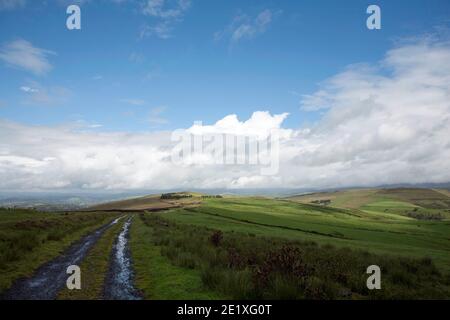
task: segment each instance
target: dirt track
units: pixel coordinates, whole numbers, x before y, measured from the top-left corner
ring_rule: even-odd
[[[92,233],[86,236],[71,246],[61,255],[39,267],[32,277],[17,280],[10,289],[5,292],[1,298],[11,300],[50,300],[55,299],[59,291],[65,286],[68,275],[66,273],[67,267],[71,265],[79,265],[87,253],[95,244],[102,235],[108,228],[117,223],[120,218],[118,218],[113,221],[101,227]]]

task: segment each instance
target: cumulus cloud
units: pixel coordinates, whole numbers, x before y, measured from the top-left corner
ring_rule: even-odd
[[[199,156],[199,162],[186,167],[174,164],[170,159],[176,142],[172,141],[170,132],[135,133],[119,133],[85,132],[69,127],[38,127],[4,121],[0,123],[0,189],[25,189],[80,188],[109,189],[218,188],[273,187],[317,188],[373,185],[403,183],[450,182],[450,58],[450,43],[440,41],[417,41],[388,50],[384,59],[375,65],[354,65],[322,83],[317,91],[303,98],[303,107],[309,110],[321,110],[325,112],[323,118],[310,128],[290,129],[282,127],[287,114],[273,115],[266,111],[255,112],[248,120],[241,120],[235,115],[229,115],[212,124],[203,125],[195,124],[185,130],[191,134],[231,133],[237,135],[254,135],[265,136],[277,131],[279,138],[279,173],[269,176],[261,175],[259,166],[241,165],[205,164]]]
[[[273,130],[280,130],[284,133],[289,135],[291,130],[281,128],[282,123],[287,117],[289,113],[285,113],[272,116],[268,111],[257,111],[252,114],[251,118],[245,121],[240,121],[236,114],[229,115],[218,121],[212,125],[195,124],[187,130],[193,134],[201,135],[210,134],[232,134],[246,136],[256,136],[262,138],[269,136]]]
[[[266,179],[257,177],[260,169],[242,167],[240,172],[228,167],[193,165],[188,168],[174,164],[171,160],[173,147],[178,143],[172,140],[172,132],[134,133],[111,133],[93,132],[80,127],[80,122],[72,126],[49,127],[43,126],[30,126],[7,121],[0,121],[0,174],[4,177],[0,182],[0,189],[50,189],[59,188],[82,189],[117,189],[191,187],[203,187],[208,188],[234,185],[238,186]],[[247,132],[252,124],[263,118],[270,121],[275,128],[280,121],[280,116],[272,116],[266,112],[254,114],[248,121],[218,121],[215,125],[207,126],[206,131],[225,132]],[[198,130],[193,125],[186,131]]]
[[[34,46],[29,42],[22,39],[18,39],[5,44],[0,49],[0,59],[4,61],[7,65],[25,70],[37,75],[41,75],[46,73],[52,69],[52,65],[48,62],[48,55],[54,55],[55,53],[49,50],[39,48]]]
[[[442,182],[450,180],[449,159],[450,151],[450,43],[427,40],[402,45],[389,51],[384,60],[377,65],[355,65],[326,81],[316,93],[305,97],[302,101],[302,108],[307,110],[326,109],[327,113],[320,123],[305,138],[311,151],[300,150],[297,156],[290,161],[293,166],[329,169],[323,170],[320,176],[331,184],[359,184],[363,185],[406,182]]]

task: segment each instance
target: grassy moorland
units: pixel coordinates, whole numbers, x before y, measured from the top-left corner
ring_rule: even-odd
[[[29,276],[41,265],[57,256],[72,243],[87,234],[117,217],[117,214],[109,213],[46,213],[17,209],[13,210],[0,208],[0,293],[10,286],[13,281],[19,278]]]
[[[92,211],[62,214],[17,210],[0,210],[0,293],[16,279],[31,275],[36,268],[58,255],[72,243],[119,215],[133,215],[127,247],[131,255],[132,284],[145,299],[432,299],[448,299],[450,294],[450,194],[444,190],[416,189],[361,189],[326,193],[319,193],[278,199],[258,197],[219,197],[185,193],[167,194],[163,197],[151,196],[104,204]],[[62,290],[57,297],[61,299],[101,299],[111,260],[111,249],[123,224],[123,220],[104,232],[85,256],[80,266],[82,270],[82,291]],[[382,289],[370,291],[366,288],[367,267],[373,264],[380,266],[382,273]]]
[[[444,218],[440,220],[415,218],[407,216],[407,212],[428,212],[425,208],[415,211],[416,206],[383,201],[364,205],[363,209],[349,209],[301,203],[291,201],[260,198],[226,198],[222,199],[205,199],[201,207],[193,208],[177,209],[163,214],[166,219],[183,224],[190,224],[212,228],[228,232],[238,232],[254,234],[258,236],[282,238],[289,240],[305,240],[319,243],[365,250],[380,254],[386,254],[420,258],[429,257],[444,271],[450,271],[450,220]],[[448,210],[440,210],[447,216]]]
[[[364,251],[319,244],[313,241],[287,240],[280,237],[261,236],[251,233],[228,231],[224,232],[203,226],[174,222],[173,216],[167,219],[169,215],[182,213],[158,214],[143,214],[136,220],[138,228],[147,233],[146,239],[147,243],[145,251],[135,251],[133,260],[143,262],[142,255],[150,255],[144,267],[136,265],[137,282],[148,293],[147,298],[185,298],[196,299],[198,295],[188,295],[189,290],[210,292],[210,296],[220,296],[235,299],[431,299],[443,299],[450,297],[450,284],[448,276],[439,270],[429,258],[416,259],[399,257],[391,255],[379,255]],[[366,286],[366,267],[374,263],[381,267],[383,276],[382,285],[384,289],[369,291]]]

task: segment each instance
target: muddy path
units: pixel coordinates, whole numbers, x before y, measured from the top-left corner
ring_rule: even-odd
[[[123,227],[115,242],[111,255],[109,271],[106,277],[103,294],[103,298],[109,300],[138,300],[143,299],[139,293],[135,288],[133,284],[134,275],[132,267],[132,262],[128,243],[129,237],[129,230],[133,217],[129,217]]]
[[[122,218],[117,218],[111,222],[102,226],[95,231],[73,244],[61,255],[39,267],[32,277],[17,280],[0,298],[11,300],[50,300],[55,299],[59,291],[66,285],[66,281],[69,276],[66,272],[68,266],[73,265],[79,265],[87,253],[95,244],[107,229],[118,222]]]

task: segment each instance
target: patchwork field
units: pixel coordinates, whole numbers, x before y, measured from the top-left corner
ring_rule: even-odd
[[[282,198],[206,196],[194,193],[178,193],[130,199],[96,206],[88,212],[60,213],[44,213],[20,210],[0,210],[0,291],[6,299],[21,297],[30,298],[23,288],[40,280],[45,291],[45,284],[61,282],[51,286],[55,293],[46,297],[57,299],[259,299],[413,299],[450,299],[450,198],[444,190],[420,189],[360,189]],[[54,271],[56,266],[63,265],[61,261],[75,261],[82,270],[82,289],[74,291],[65,289],[65,270]],[[383,290],[369,291],[366,286],[366,268],[372,264],[379,265],[382,271]],[[124,288],[129,291],[111,294],[104,291],[111,287]],[[62,273],[52,278],[50,271]]]
[[[421,220],[406,216],[405,212],[417,207],[411,204],[395,201],[382,201],[362,206],[362,209],[345,209],[280,200],[253,198],[236,198],[232,199],[207,199],[200,208],[176,209],[161,215],[166,219],[185,224],[191,224],[228,231],[248,233],[266,237],[277,237],[290,240],[307,240],[319,243],[365,250],[377,253],[413,257],[430,257],[442,268],[450,272],[450,221],[446,219],[437,221]]]

